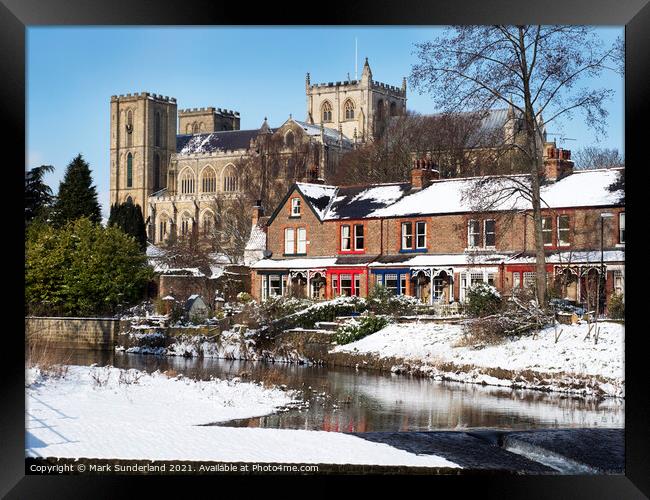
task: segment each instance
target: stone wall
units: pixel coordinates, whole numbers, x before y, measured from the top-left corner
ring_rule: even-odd
[[[56,317],[25,317],[25,334],[28,342],[45,343],[57,348],[67,348],[97,350],[113,350],[120,326],[120,320],[112,318],[78,318]]]

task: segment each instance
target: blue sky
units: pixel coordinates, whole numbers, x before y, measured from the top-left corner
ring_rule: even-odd
[[[355,71],[355,36],[358,41],[358,69],[360,73],[364,58],[368,56],[375,80],[398,86],[416,61],[414,43],[433,38],[440,33],[440,27],[334,27],[330,28],[134,27],[30,27],[27,31],[27,168],[45,164],[55,165],[55,171],[44,179],[56,192],[68,162],[80,152],[90,164],[104,214],[109,210],[109,103],[111,95],[146,91],[176,97],[179,108],[213,106],[240,111],[242,129],[259,127],[266,115],[272,127],[281,124],[291,115],[305,119],[305,73],[310,72],[312,83],[344,80]],[[597,137],[577,116],[573,122],[549,126],[549,132],[562,133],[573,140],[564,142],[563,146],[573,150],[590,145],[624,149],[623,108],[623,79],[611,73],[603,75],[594,85],[612,88],[617,93],[608,107],[610,113],[607,137]],[[430,98],[409,88],[407,109],[425,113],[434,111]],[[598,28],[603,40],[609,43],[623,34],[623,27]]]

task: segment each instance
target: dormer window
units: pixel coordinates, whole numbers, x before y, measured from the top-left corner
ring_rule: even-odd
[[[291,216],[294,217],[300,217],[301,215],[301,200],[298,198],[293,198],[291,202]]]

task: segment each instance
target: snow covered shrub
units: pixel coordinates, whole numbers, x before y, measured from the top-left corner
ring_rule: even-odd
[[[501,296],[495,287],[486,283],[480,282],[472,286],[467,293],[467,302],[465,309],[468,314],[473,317],[481,317],[494,314],[500,310],[502,303]]]
[[[361,298],[357,297],[340,296],[329,301],[319,302],[312,305],[300,311],[289,317],[285,318],[283,322],[291,327],[313,328],[316,322],[331,322],[340,316],[352,316],[357,315],[363,312],[367,309],[367,301]]]
[[[363,316],[358,319],[349,320],[346,324],[338,328],[334,336],[336,343],[340,345],[347,344],[361,339],[380,330],[388,325],[389,321],[386,317],[371,315]]]
[[[612,294],[609,300],[608,305],[608,314],[610,318],[615,319],[624,319],[625,315],[625,307],[622,294]]]
[[[413,313],[416,307],[419,303],[418,298],[404,295],[397,295],[382,285],[376,285],[367,297],[368,309],[375,314],[404,315]]]
[[[300,310],[307,308],[312,302],[305,299],[300,299],[293,297],[275,296],[277,297],[272,297],[261,303],[261,311],[263,315],[271,321],[277,320],[289,315],[293,314]]]

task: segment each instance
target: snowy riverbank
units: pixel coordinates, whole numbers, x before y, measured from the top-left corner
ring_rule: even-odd
[[[312,431],[224,427],[204,425],[220,421],[264,415],[296,402],[296,393],[236,380],[195,381],[184,377],[172,378],[160,373],[148,374],[134,370],[125,370],[109,367],[70,366],[62,378],[50,378],[31,368],[27,373],[27,423],[26,456],[35,457],[219,461],[230,462],[363,464],[432,467],[459,467],[438,455],[419,455],[347,434]]]
[[[393,372],[406,372],[424,374],[440,379],[494,385],[557,391],[589,395],[624,397],[624,325],[611,322],[601,322],[598,343],[594,341],[593,333],[586,339],[588,328],[586,323],[558,326],[562,332],[556,342],[554,328],[543,329],[535,339],[530,335],[505,341],[496,345],[486,345],[476,348],[462,345],[464,337],[462,324],[413,323],[393,324],[356,342],[335,347],[332,352],[358,356],[360,366],[372,359],[393,360]]]

